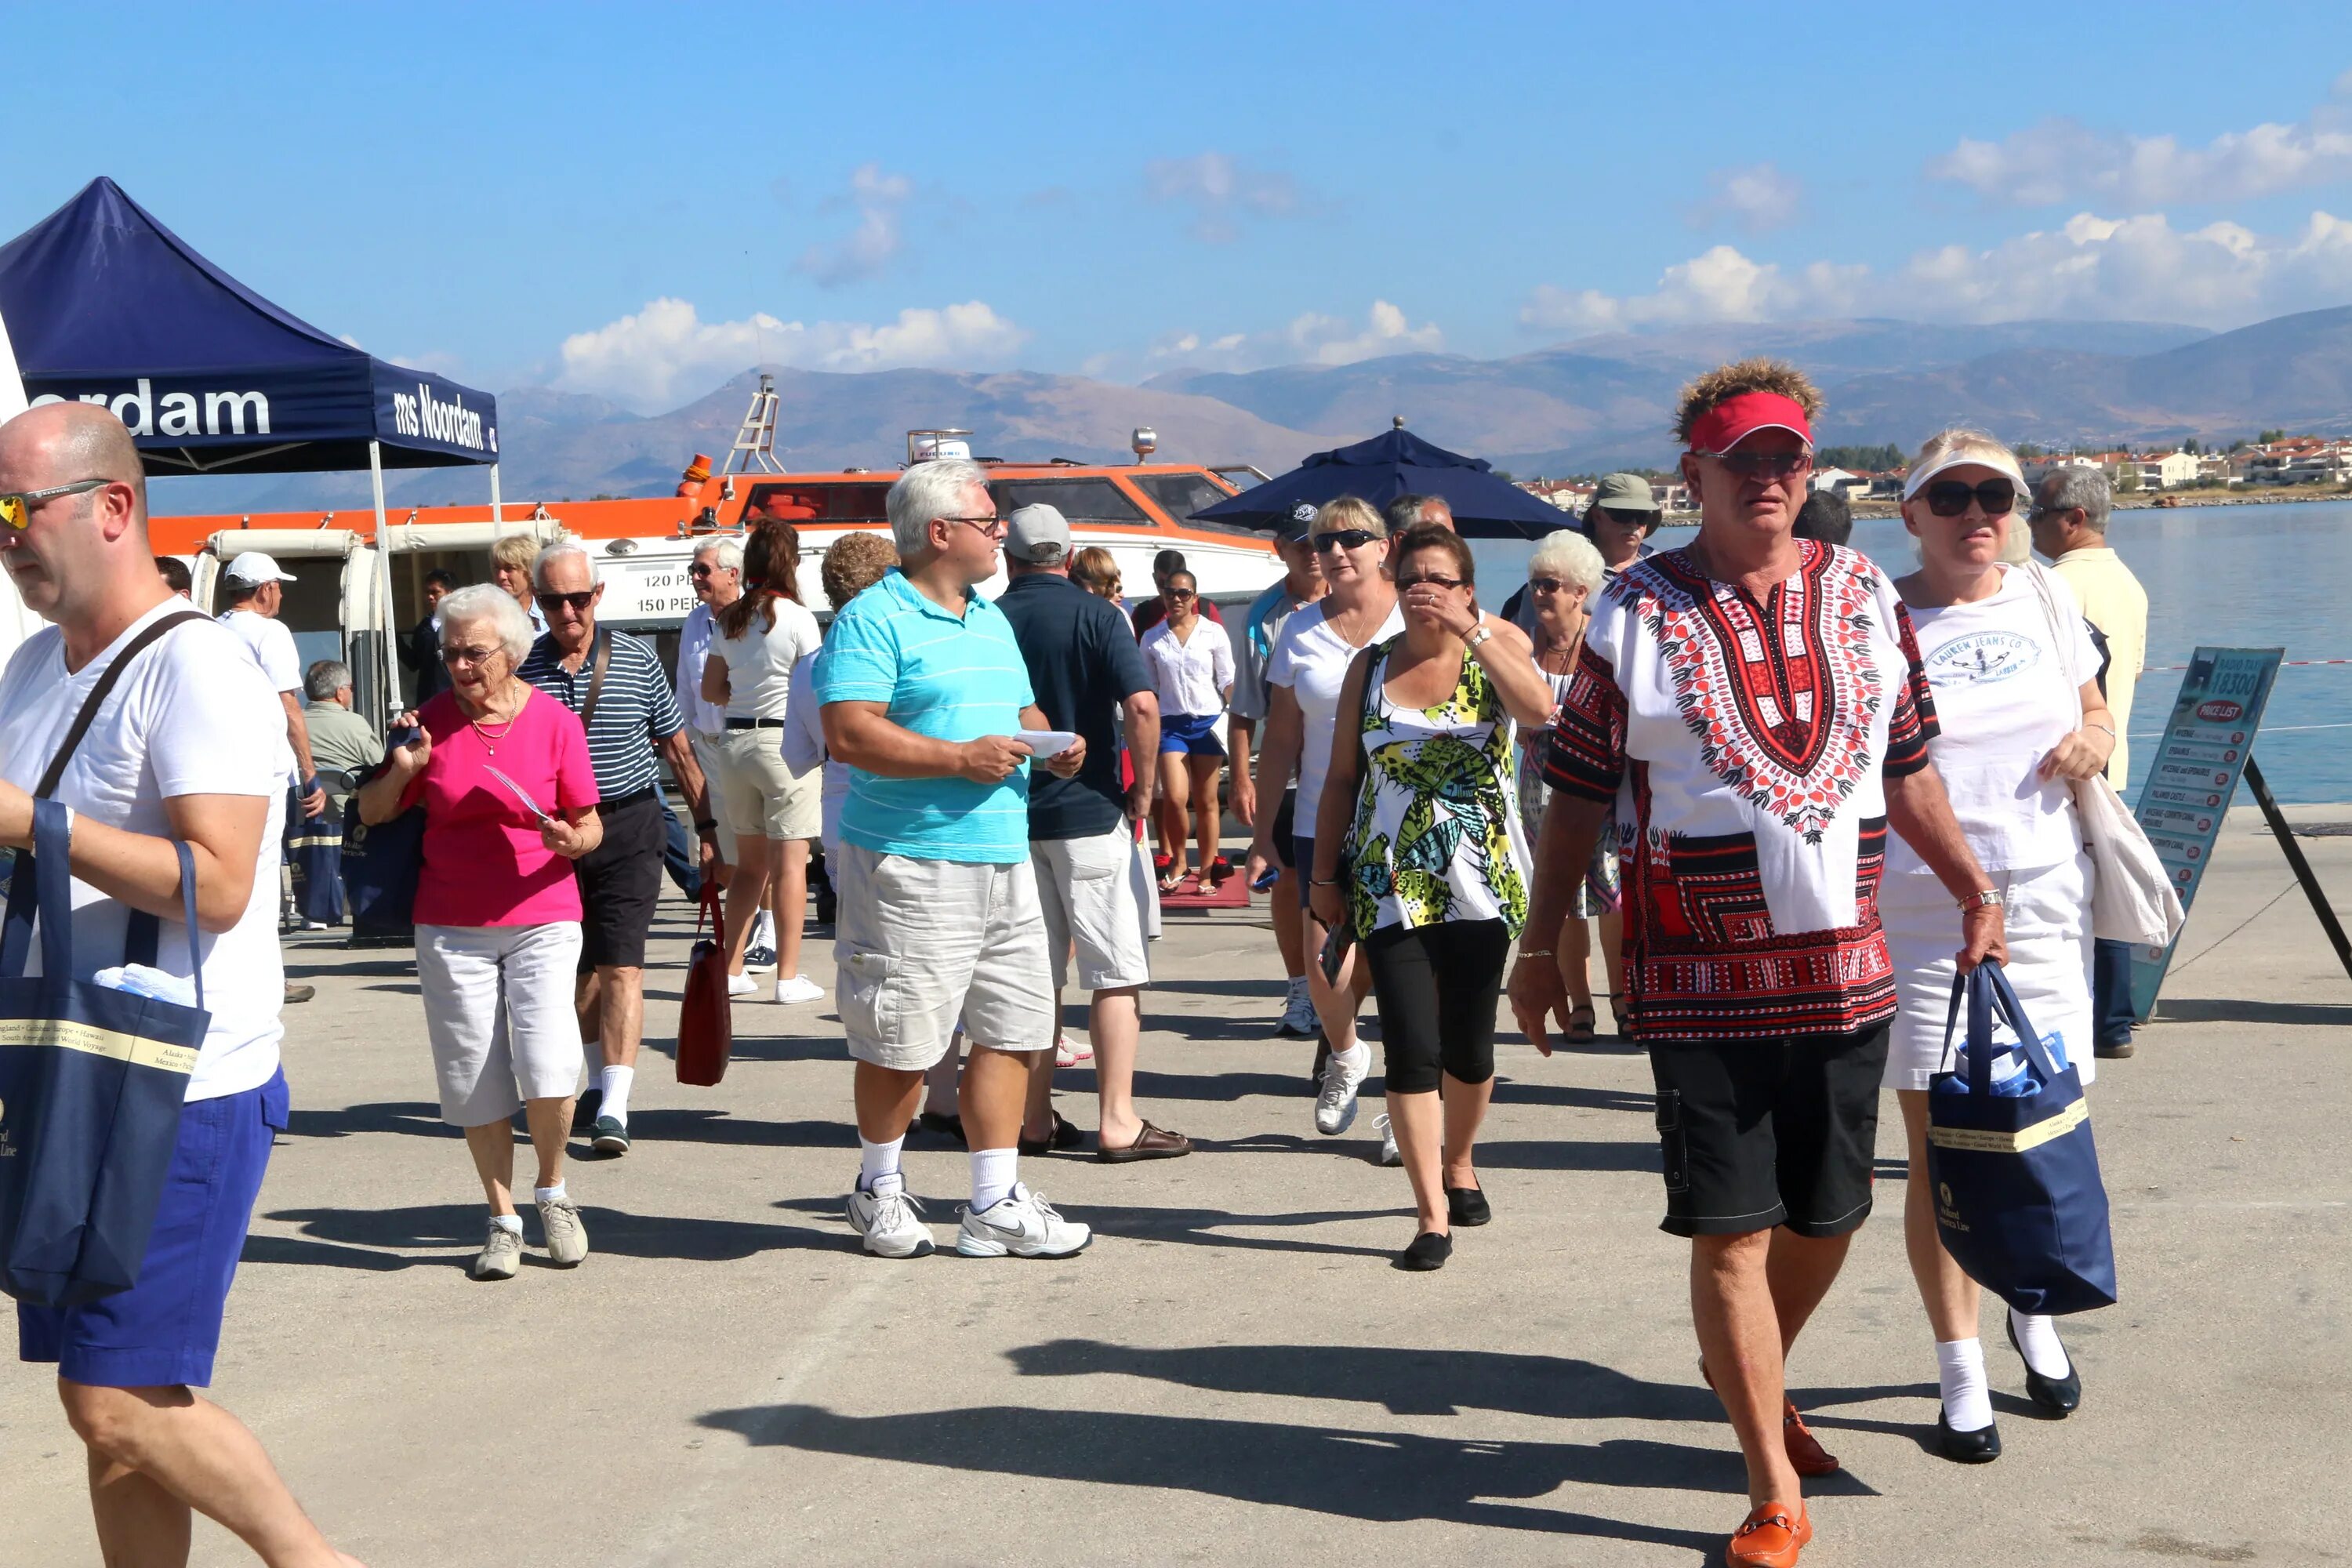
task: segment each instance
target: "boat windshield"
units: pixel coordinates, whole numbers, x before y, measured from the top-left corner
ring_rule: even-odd
[[[1181,524],[1189,522],[1195,512],[1228,499],[1228,492],[1210,479],[1204,473],[1134,475],[1133,481],[1174,521]]]
[[[1034,503],[1051,504],[1072,524],[1106,523],[1148,526],[1151,519],[1108,478],[1068,477],[993,480],[989,487],[1000,516],[1007,517],[1019,507]]]

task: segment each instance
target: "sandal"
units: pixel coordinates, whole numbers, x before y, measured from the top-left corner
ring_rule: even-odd
[[[1621,1042],[1627,1041],[1632,1038],[1625,1005],[1625,994],[1609,993],[1607,996],[1614,1026],[1612,1038]]]
[[[1220,855],[1211,862],[1202,875],[1202,880],[1204,887],[1213,888],[1234,875],[1234,868],[1225,858]]]
[[[1046,1138],[1033,1140],[1024,1134],[1017,1137],[1017,1151],[1021,1155],[1041,1156],[1054,1151],[1066,1151],[1077,1148],[1083,1143],[1085,1134],[1056,1111],[1051,1112],[1051,1131]]]
[[[1595,1042],[1597,1019],[1593,1005],[1588,1002],[1576,1005],[1571,1008],[1565,1035],[1565,1042],[1571,1046],[1586,1046]]]
[[[1159,891],[1163,895],[1173,895],[1191,878],[1189,873],[1171,868],[1162,870],[1158,881]]]

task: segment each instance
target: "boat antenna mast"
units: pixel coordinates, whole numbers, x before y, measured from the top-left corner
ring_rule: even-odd
[[[761,373],[737,435],[720,469],[721,475],[758,472],[781,473],[785,471],[773,451],[779,398],[774,389],[772,374]]]

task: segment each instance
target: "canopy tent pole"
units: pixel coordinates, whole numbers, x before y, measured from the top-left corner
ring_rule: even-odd
[[[501,500],[499,465],[494,462],[489,466],[490,510],[494,536],[502,531],[502,504]]]
[[[380,442],[371,439],[369,448],[374,518],[374,534],[379,597],[378,618],[381,627],[376,662],[383,708],[382,721],[388,724],[402,708],[398,665],[393,642],[398,634],[393,611],[389,542]]]

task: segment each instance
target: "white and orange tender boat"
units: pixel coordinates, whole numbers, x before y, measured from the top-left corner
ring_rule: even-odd
[[[155,548],[190,562],[197,605],[210,608],[220,565],[245,549],[268,550],[294,574],[281,614],[304,660],[339,657],[353,669],[360,711],[391,712],[404,687],[394,645],[420,619],[425,574],[446,568],[462,584],[488,580],[488,549],[502,535],[578,536],[598,553],[604,589],[600,621],[653,636],[669,657],[677,627],[696,602],[688,571],[696,548],[767,517],[793,521],[803,548],[802,596],[822,615],[830,610],[818,577],[824,552],[844,532],[888,532],[883,500],[899,468],[788,473],[772,458],[774,399],[764,380],[734,447],[717,474],[698,456],[671,498],[418,508],[387,519],[381,537],[367,511],[155,517],[151,526]],[[1192,513],[1238,492],[1229,475],[1265,478],[1249,466],[1152,462],[1156,436],[1137,430],[1133,465],[1005,461],[981,457],[1000,515],[1034,501],[1055,504],[1070,522],[1076,546],[1099,545],[1114,554],[1129,595],[1150,593],[1151,558],[1166,547],[1182,551],[1205,598],[1243,605],[1281,573],[1265,534],[1192,521]],[[969,431],[918,430],[908,434],[906,464],[969,454]]]

